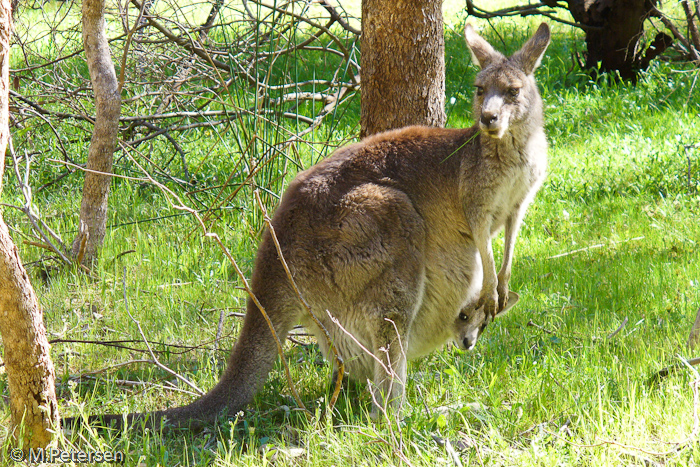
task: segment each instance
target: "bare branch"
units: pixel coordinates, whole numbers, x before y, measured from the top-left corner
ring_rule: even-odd
[[[184,39],[174,34],[167,28],[158,22],[149,14],[146,18],[151,26],[152,26],[173,42],[187,50],[191,53],[203,59],[207,62],[216,67],[227,72],[231,72],[232,71],[226,63],[213,59],[207,50],[197,45],[192,41]],[[143,5],[137,0],[130,0],[137,8],[142,9]]]
[[[320,4],[328,11],[332,19],[342,26],[346,30],[357,36],[361,36],[361,31],[351,26],[337,11],[333,6],[329,4],[327,0],[320,0]]]
[[[19,170],[19,163],[15,153],[12,140],[9,140],[8,148],[13,161],[13,166],[16,178],[25,199],[25,203],[24,207],[20,208],[25,214],[36,231],[50,249],[60,257],[64,262],[69,265],[73,263],[64,252],[68,250],[58,235],[45,224],[39,218],[33,210],[32,203],[32,191],[29,183],[30,161],[29,157],[25,157],[26,167],[25,177],[21,176]],[[53,243],[57,242],[60,248]],[[40,222],[44,228],[39,227]],[[45,234],[45,229],[49,234]]]
[[[692,47],[696,56],[699,54],[700,48],[700,34],[698,33],[698,29],[693,19],[694,14],[690,7],[688,0],[681,0],[681,4],[685,13],[687,21],[688,28],[690,33],[690,37],[692,41]],[[700,8],[700,3],[696,2],[696,8]]]
[[[134,33],[135,33],[146,25],[142,23],[143,16],[146,5],[146,1],[144,3],[139,11],[139,14],[136,20],[133,28],[129,30],[127,37],[126,43],[123,50],[121,62],[120,72],[118,80],[118,87],[120,94],[122,90],[124,83],[126,67],[127,58],[129,50],[130,45],[132,41]],[[127,21],[126,17],[124,21]],[[126,23],[125,26],[129,26]]]
[[[686,37],[682,34],[671,20],[662,12],[655,5],[654,10],[655,16],[670,30],[675,38],[685,47],[689,54],[691,59],[696,62],[700,61],[700,55],[696,49],[692,46]]]

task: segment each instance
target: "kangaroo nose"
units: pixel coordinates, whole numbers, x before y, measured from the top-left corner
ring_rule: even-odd
[[[463,345],[466,350],[472,350],[475,345],[475,339],[474,341],[467,337],[463,339]]]
[[[491,125],[491,124],[495,123],[498,118],[496,114],[491,112],[483,112],[480,119],[482,123],[483,124],[487,126]]]

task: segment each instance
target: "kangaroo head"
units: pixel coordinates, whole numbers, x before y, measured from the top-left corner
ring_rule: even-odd
[[[533,37],[528,40],[519,51],[508,58],[493,48],[489,43],[476,33],[472,26],[467,24],[465,28],[465,40],[474,60],[481,69],[475,80],[476,91],[473,106],[473,118],[478,121],[481,131],[493,138],[500,139],[510,130],[535,118],[541,123],[541,101],[533,73],[538,66],[550,41],[550,30],[546,23],[542,23]]]
[[[460,313],[454,323],[454,335],[457,346],[464,350],[472,350],[476,344],[478,339],[485,329],[490,321],[490,316],[487,317],[482,307],[472,311],[470,307],[465,307]],[[507,305],[495,316],[499,316],[505,313],[515,305],[519,300],[519,296],[516,292],[509,291]]]

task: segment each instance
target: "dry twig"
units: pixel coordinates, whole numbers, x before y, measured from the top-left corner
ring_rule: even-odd
[[[161,363],[155,355],[148,340],[147,339],[142,329],[140,322],[133,317],[129,310],[128,299],[126,291],[126,266],[123,269],[123,295],[126,311],[130,318],[137,326],[139,332],[152,358],[151,363],[175,377],[193,389],[200,396],[204,394],[204,392],[198,388],[195,384],[190,381]]]

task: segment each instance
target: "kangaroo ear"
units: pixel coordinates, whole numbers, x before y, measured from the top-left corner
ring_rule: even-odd
[[[505,58],[502,54],[494,49],[489,43],[476,33],[474,29],[470,24],[466,24],[464,33],[466,42],[472,56],[474,62],[478,64],[481,69],[488,67],[492,62],[499,61]]]
[[[513,59],[520,62],[521,67],[524,73],[531,75],[540,64],[543,56],[550,42],[551,36],[549,27],[546,23],[542,23],[537,30],[534,36],[528,40],[518,52],[514,54]]]

